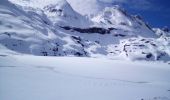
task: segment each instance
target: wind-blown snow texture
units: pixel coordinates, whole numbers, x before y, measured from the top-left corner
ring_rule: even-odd
[[[168,61],[170,60],[170,47],[169,30],[153,29],[143,21],[141,17],[137,16],[130,15],[123,9],[118,6],[119,5],[106,4],[101,1],[97,0],[68,0],[68,2],[64,0],[11,0],[9,1],[5,0],[0,0],[0,44],[11,50],[21,53],[31,54],[35,55],[52,56],[76,56],[99,57],[103,57],[123,59],[137,60]]]

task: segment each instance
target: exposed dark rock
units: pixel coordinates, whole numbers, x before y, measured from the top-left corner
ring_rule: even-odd
[[[44,24],[49,25],[50,25],[47,21],[43,20]]]
[[[95,41],[95,43],[99,44],[100,42],[99,41]]]
[[[144,43],[149,43],[151,41],[147,41]]]
[[[145,39],[141,39],[141,41],[145,41]]]
[[[11,37],[11,34],[7,32],[2,33],[6,35],[10,37]]]
[[[72,36],[71,37],[76,40],[81,41],[81,38],[80,37]]]
[[[157,56],[157,60],[160,60],[162,57],[166,55],[166,53],[161,53]]]
[[[66,30],[71,30],[72,28],[68,26],[62,26],[64,27],[60,27]]]
[[[81,33],[96,33],[105,34],[110,33],[110,31],[106,29],[102,28],[93,27],[91,28],[84,29],[78,28],[74,28],[72,29]]]
[[[156,47],[156,44],[152,43],[150,44],[155,47]]]
[[[146,55],[146,58],[151,58],[153,55],[150,53]]]
[[[152,31],[153,31],[151,27],[146,23],[145,22],[146,27]]]
[[[44,56],[48,56],[48,53],[45,51],[44,51],[40,53],[44,54],[42,55]]]
[[[125,37],[127,35],[121,34],[114,34],[115,37]]]
[[[126,56],[128,56],[128,52],[126,48],[127,47],[131,46],[126,44],[125,43],[123,50],[126,54]]]
[[[139,45],[132,45],[134,46],[141,47],[145,47],[145,45],[141,44]]]
[[[93,33],[105,34],[109,34],[112,30],[118,30],[114,28],[108,28],[108,29],[97,27],[84,28],[80,28],[65,26],[59,26],[62,28],[66,30],[70,30],[75,31],[82,33],[90,33],[88,34]]]
[[[170,32],[169,28],[165,26],[165,27],[161,29],[165,32]]]
[[[79,56],[83,56],[83,54],[79,52],[75,52],[77,53],[74,53],[74,55]]]

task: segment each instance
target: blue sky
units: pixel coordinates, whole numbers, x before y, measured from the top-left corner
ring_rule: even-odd
[[[147,22],[153,27],[161,27],[168,26],[170,29],[170,0],[104,0],[104,1],[117,3],[118,4],[122,6],[129,12],[132,14],[136,14],[141,15],[143,19]]]

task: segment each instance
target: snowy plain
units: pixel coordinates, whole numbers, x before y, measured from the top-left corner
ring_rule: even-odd
[[[170,68],[168,64],[159,62],[149,62],[143,61],[137,62],[117,60],[102,58],[73,57],[49,57],[35,56],[22,54],[18,54],[7,50],[8,54],[1,50],[0,63],[0,100],[115,100],[170,100]]]

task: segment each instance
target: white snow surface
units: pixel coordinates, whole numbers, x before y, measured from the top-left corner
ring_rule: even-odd
[[[9,54],[9,50],[8,53],[0,54],[0,100],[54,100],[58,99],[61,100],[114,100],[112,99],[121,100],[170,100],[170,78],[169,80],[170,73],[170,69],[169,65],[164,63],[159,62],[135,62],[118,60],[114,60],[103,58],[97,58],[75,57],[49,57],[37,56],[18,54]]]

